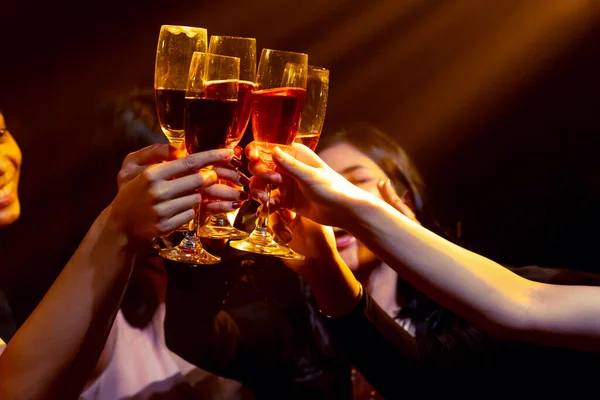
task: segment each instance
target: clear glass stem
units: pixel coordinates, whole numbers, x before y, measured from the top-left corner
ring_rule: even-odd
[[[200,250],[202,247],[200,240],[196,240],[196,233],[197,229],[200,224],[200,211],[201,203],[194,209],[194,218],[190,222],[188,226],[188,230],[185,232],[184,237],[180,243],[178,247],[184,250],[193,251]]]
[[[260,208],[260,214],[256,221],[256,227],[250,235],[249,239],[254,242],[261,245],[266,245],[270,244],[273,240],[273,235],[268,225],[268,217],[270,214],[270,200],[272,187],[269,183],[266,187],[267,203]]]
[[[229,219],[227,218],[227,214],[223,213],[222,213],[211,216],[211,217],[209,225],[211,226],[224,227],[230,226]]]
[[[208,226],[225,227],[230,227],[231,225],[228,218],[226,213],[220,213],[211,216],[208,223]],[[226,184],[226,181],[220,180],[217,181],[218,184]]]

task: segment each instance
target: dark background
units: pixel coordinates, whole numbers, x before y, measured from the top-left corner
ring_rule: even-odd
[[[0,25],[0,107],[24,154],[20,191],[23,211],[20,221],[0,233],[2,288],[7,292],[18,319],[22,320],[37,302],[65,264],[92,218],[107,204],[106,195],[116,189],[116,183],[100,184],[93,178],[102,171],[112,174],[120,165],[108,165],[94,156],[90,138],[98,105],[115,94],[152,84],[157,37],[161,24],[202,26],[210,33],[257,37],[259,47],[308,52],[309,63],[331,69],[331,85],[325,134],[357,121],[369,122],[395,137],[407,150],[423,174],[445,222],[460,226],[461,238],[471,248],[498,261],[515,265],[531,264],[599,270],[594,251],[600,238],[595,228],[600,221],[600,169],[596,152],[600,143],[600,3],[584,0],[476,1],[337,0],[172,1],[105,1],[74,4],[36,1],[11,2],[2,6]]]

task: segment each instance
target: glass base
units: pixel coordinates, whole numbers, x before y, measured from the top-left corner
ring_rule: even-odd
[[[169,260],[191,264],[218,264],[222,259],[209,253],[203,248],[199,238],[196,237],[190,238],[185,237],[178,246],[170,248],[165,248],[158,251],[159,255],[164,258]]]
[[[237,229],[232,226],[227,218],[226,213],[212,216],[208,224],[201,227],[197,232],[197,236],[214,239],[243,239],[249,236],[246,232]]]
[[[248,238],[244,240],[232,241],[229,242],[230,246],[238,250],[276,257],[286,259],[305,260],[304,256],[295,252],[289,247],[280,245],[273,240],[270,232],[264,231],[262,229],[256,228]]]

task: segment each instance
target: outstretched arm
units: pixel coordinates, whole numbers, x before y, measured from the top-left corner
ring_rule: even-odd
[[[330,168],[305,146],[294,144],[292,148],[293,157],[276,148],[273,159],[283,175],[267,171],[255,157],[252,166],[255,194],[260,197],[261,181],[280,184],[281,197],[273,201],[321,224],[339,226],[349,231],[405,279],[436,301],[481,327],[496,335],[544,344],[586,349],[596,349],[600,339],[600,289],[589,287],[568,287],[536,283],[522,278],[489,259],[462,248],[436,235],[415,223],[381,200],[357,188]],[[252,149],[246,152],[252,157]]]

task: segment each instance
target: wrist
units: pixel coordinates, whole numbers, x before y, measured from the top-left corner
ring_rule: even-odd
[[[108,239],[120,248],[125,248],[129,246],[131,242],[127,234],[124,223],[114,215],[111,204],[100,214],[97,220],[99,222],[102,235]]]
[[[344,229],[354,234],[356,230],[369,221],[369,216],[378,206],[377,201],[378,199],[368,193],[364,192],[359,195],[351,197],[346,203],[345,206],[347,213],[340,228]]]

